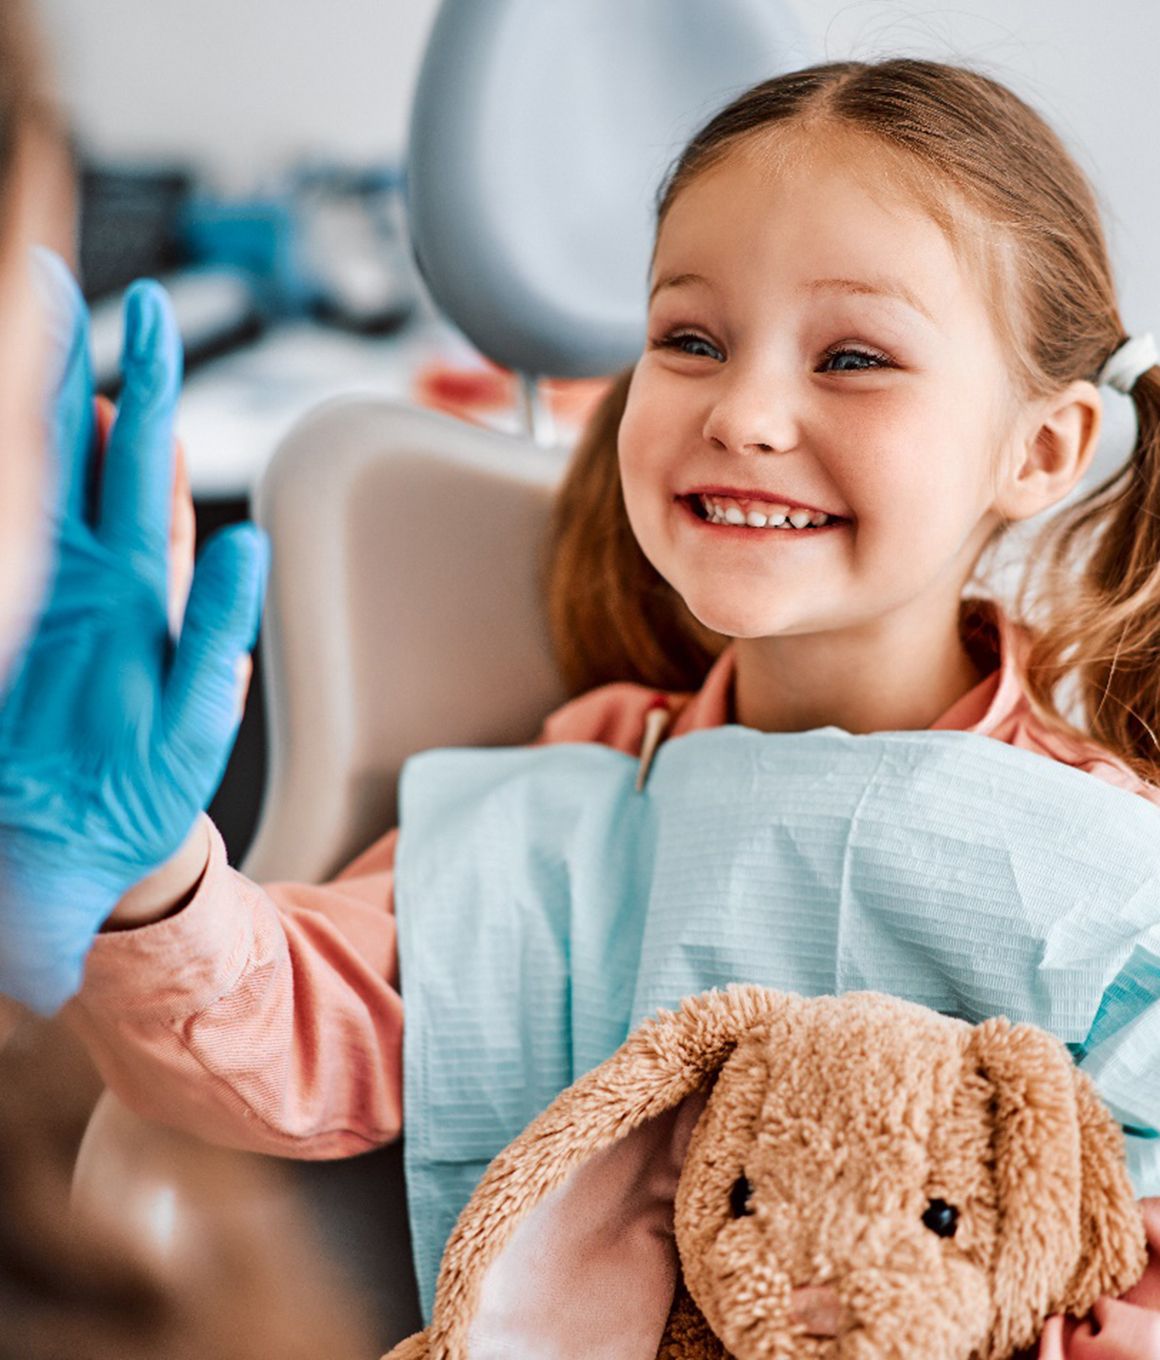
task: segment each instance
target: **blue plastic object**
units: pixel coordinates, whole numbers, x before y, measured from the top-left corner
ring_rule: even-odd
[[[221,779],[239,722],[238,661],[255,641],[267,567],[267,541],[254,525],[231,526],[209,541],[199,557],[179,640],[171,638],[167,621],[168,540],[174,459],[173,421],[181,382],[181,346],[164,290],[148,280],[133,285],[126,298],[123,394],[98,478],[94,471],[93,391],[84,302],[64,263],[43,251],[40,260],[58,351],[65,356],[49,414],[56,487],[45,517],[56,555],[47,600],[0,706],[0,990],[47,1015],[77,991],[90,941],[121,895],[177,851]]]
[[[290,196],[223,201],[204,194],[192,198],[185,204],[178,224],[183,247],[191,260],[202,266],[229,266],[244,272],[260,295],[266,310],[273,316],[294,316],[305,312],[312,292],[304,270],[303,245]]]

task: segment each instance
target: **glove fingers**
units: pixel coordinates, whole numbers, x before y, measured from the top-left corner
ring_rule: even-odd
[[[96,874],[77,873],[71,876],[8,874],[0,864],[0,991],[48,1017],[80,989],[85,959],[101,923],[116,904],[117,894]]]
[[[34,280],[44,303],[50,346],[49,425],[55,468],[57,514],[83,523],[88,517],[87,494],[95,443],[94,385],[89,347],[89,317],[80,289],[64,261],[54,253],[39,246],[33,250]]]
[[[181,635],[164,696],[165,745],[175,766],[196,783],[199,803],[204,806],[212,796],[224,770],[241,717],[238,662],[250,652],[256,639],[268,567],[268,542],[263,532],[250,523],[223,529],[208,542],[198,558]]]
[[[176,321],[165,291],[152,280],[139,280],[130,287],[125,299],[125,339],[122,359],[124,386],[106,449],[100,494],[99,537],[106,547],[130,563],[135,573],[149,584],[159,602],[164,606],[167,592],[168,554],[175,453],[174,424],[182,377],[182,349]]]

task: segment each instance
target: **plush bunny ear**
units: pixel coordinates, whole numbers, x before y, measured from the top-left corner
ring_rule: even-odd
[[[1139,1280],[1147,1264],[1147,1246],[1142,1213],[1127,1173],[1123,1132],[1101,1101],[1089,1077],[1077,1068],[1073,1072],[1080,1137],[1081,1177],[1080,1230],[1080,1259],[1078,1267],[1053,1309],[1083,1317],[1101,1295],[1121,1296]]]
[[[1143,1230],[1136,1213],[1135,1249],[1130,1225],[1134,1205],[1114,1124],[1060,1042],[1034,1025],[1013,1025],[999,1016],[981,1023],[973,1032],[967,1052],[993,1088],[995,1174],[998,1214],[998,1241],[993,1280],[994,1315],[990,1355],[1006,1355],[1033,1342],[1051,1312],[1088,1308],[1103,1286],[1129,1276],[1134,1261],[1139,1275],[1145,1263]]]
[[[521,1360],[655,1360],[673,1300],[678,1270],[672,1223],[673,1202],[685,1151],[718,1070],[742,1038],[802,1001],[755,986],[734,984],[684,1000],[676,1012],[662,1011],[639,1027],[609,1059],[573,1084],[492,1161],[462,1213],[445,1249],[427,1340],[430,1354],[453,1360],[493,1360],[520,1355]]]

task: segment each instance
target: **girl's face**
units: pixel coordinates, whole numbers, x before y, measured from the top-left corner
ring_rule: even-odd
[[[634,374],[619,435],[620,470],[628,517],[644,553],[706,627],[731,637],[760,637],[855,627],[922,600],[955,600],[993,526],[994,470],[1012,451],[1009,389],[1003,357],[983,298],[936,223],[906,199],[876,191],[873,144],[846,138],[818,145],[775,170],[752,146],[742,146],[678,194],[660,232],[655,257],[646,347]],[[705,513],[781,516],[789,506],[838,517],[827,527],[737,527],[706,522]]]

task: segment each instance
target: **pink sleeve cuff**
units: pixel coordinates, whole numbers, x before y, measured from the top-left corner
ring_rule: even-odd
[[[200,1012],[234,988],[250,956],[255,935],[245,881],[229,867],[222,837],[207,817],[210,850],[206,869],[194,896],[182,910],[158,922],[126,930],[102,932],[96,937],[87,959],[83,984],[77,1000],[109,1012],[131,1013],[134,1019],[181,1021]]]

